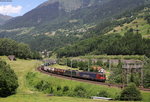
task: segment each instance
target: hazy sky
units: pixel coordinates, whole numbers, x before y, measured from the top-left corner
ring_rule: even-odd
[[[0,0],[0,14],[8,15],[13,16],[13,17],[22,15],[27,12],[36,7],[42,3],[48,0]],[[5,2],[8,1],[10,2]]]

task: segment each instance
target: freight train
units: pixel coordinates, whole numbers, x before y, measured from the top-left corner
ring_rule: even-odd
[[[47,63],[46,66],[44,65],[41,66],[41,70],[45,71],[46,72],[56,74],[70,77],[79,78],[83,79],[96,81],[105,82],[106,80],[106,75],[105,74],[100,72],[101,73],[95,72],[84,72],[76,70],[69,70],[71,69],[68,70],[56,68],[47,67]]]

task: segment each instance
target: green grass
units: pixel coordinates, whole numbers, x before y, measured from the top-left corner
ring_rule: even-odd
[[[51,77],[47,75],[43,74],[42,74],[35,69],[41,63],[40,61],[32,60],[23,60],[17,59],[17,61],[10,61],[6,58],[8,57],[0,57],[1,58],[5,60],[9,65],[10,63],[11,68],[14,69],[15,73],[17,74],[19,83],[19,87],[17,90],[17,94],[11,96],[6,98],[0,98],[0,102],[106,102],[103,100],[94,100],[81,98],[67,97],[47,96],[46,94],[36,91],[33,87],[29,86],[26,79],[26,75],[28,72],[32,72],[36,74],[37,77],[35,77],[35,82],[41,79],[49,81],[51,83],[56,86],[59,84],[59,85],[64,86],[66,85],[71,87],[73,88],[77,85],[84,85],[90,92],[90,93],[94,93],[97,91],[102,90],[106,90],[110,93],[112,97],[114,97],[116,93],[120,92],[120,89],[116,88],[111,88],[104,86],[94,85],[80,82],[68,80],[66,80],[59,78]],[[143,92],[142,91],[145,102],[148,102],[150,99],[149,100],[150,93],[148,92]],[[115,101],[111,101],[109,102],[113,102]]]
[[[77,86],[83,86],[87,91],[87,93],[94,94],[96,95],[97,93],[103,90],[106,90],[110,95],[110,97],[114,98],[116,97],[116,93],[117,95],[121,90],[117,88],[111,88],[107,86],[103,86],[90,84],[82,82],[80,82],[72,80],[65,80],[61,78],[57,78],[52,76],[45,75],[40,73],[35,72],[36,75],[34,81],[36,82],[32,82],[32,84],[36,84],[39,80],[45,80],[49,82],[50,82],[51,86],[53,86],[56,90],[57,86],[61,86],[63,89],[63,86],[70,86],[68,87],[72,90]],[[38,77],[38,81],[37,79]]]
[[[28,94],[24,95],[19,94],[12,96],[11,96],[7,98],[0,98],[0,102],[109,102],[107,101],[102,100],[98,100],[84,99],[79,98],[65,97],[59,97],[53,96],[53,97],[42,94],[30,94],[26,95]],[[109,101],[112,102],[116,102],[114,101]]]
[[[129,24],[125,24],[122,26],[118,26],[116,27],[111,31],[106,34],[111,34],[115,32],[113,32],[115,29],[116,32],[114,33],[120,33],[118,34],[124,35],[125,32],[126,34],[127,30],[128,29],[133,28],[134,29],[138,29],[140,34],[145,38],[150,38],[150,30],[148,33],[148,31],[150,28],[150,26],[147,22],[147,21],[142,18],[137,18],[139,19],[136,19],[130,23]],[[137,26],[138,24],[138,28]]]
[[[33,70],[35,70],[35,66],[36,68],[41,62],[34,60],[25,60],[17,59],[17,61],[9,61],[7,57],[0,57],[2,59],[6,61],[11,67],[15,72],[16,73],[18,77],[19,87],[17,90],[17,93],[25,93],[29,94],[30,93],[34,93],[30,90],[29,89],[26,84],[26,80],[25,77],[27,73]]]

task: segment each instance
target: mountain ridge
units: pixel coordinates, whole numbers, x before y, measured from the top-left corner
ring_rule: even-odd
[[[0,14],[0,25],[4,24],[4,23],[12,18],[11,16],[7,16],[7,15]]]

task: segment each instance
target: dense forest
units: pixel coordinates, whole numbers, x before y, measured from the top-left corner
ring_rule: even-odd
[[[0,39],[0,56],[2,56],[6,55],[6,56],[10,55],[14,55],[19,58],[24,59],[30,58],[31,59],[40,59],[41,57],[39,53],[34,51],[31,51],[31,50],[28,45],[23,43],[19,43],[13,40],[9,39]]]
[[[118,34],[105,35],[98,37],[85,40],[71,46],[69,46],[56,50],[58,57],[64,57],[62,56],[69,57],[73,56],[72,57],[89,54],[94,54],[99,55],[99,54],[116,55],[145,55],[149,57],[150,57],[150,39],[148,39],[142,38],[141,34],[135,33],[134,34],[133,29],[130,29],[129,31],[124,34],[124,36],[122,36]]]

